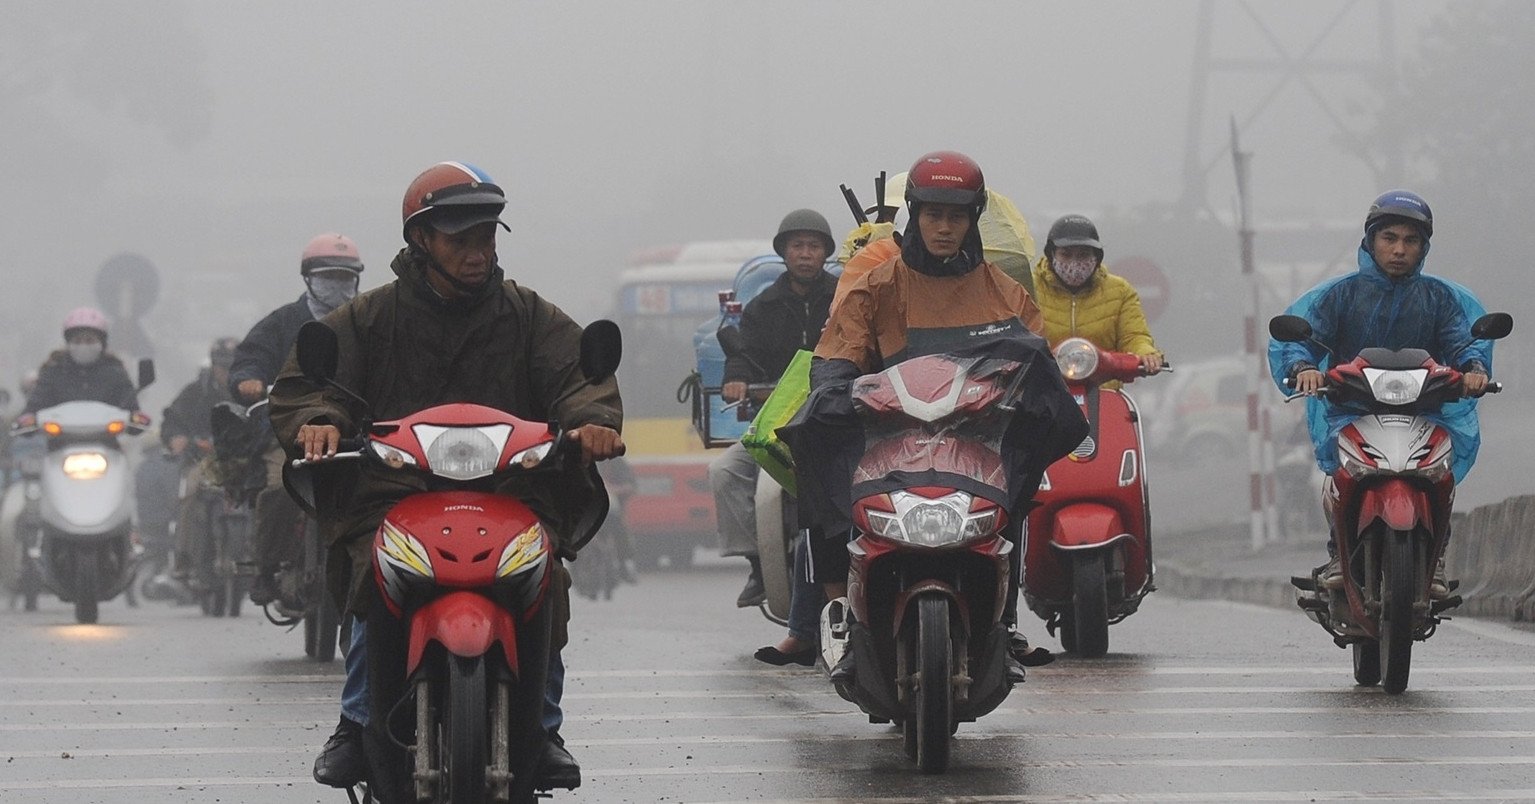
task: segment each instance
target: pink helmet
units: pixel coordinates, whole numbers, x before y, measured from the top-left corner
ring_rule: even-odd
[[[63,324],[63,331],[66,339],[71,331],[78,329],[89,329],[97,331],[105,338],[108,332],[108,321],[106,317],[100,310],[90,307],[81,307],[73,310],[66,315]]]
[[[301,274],[307,276],[313,271],[325,269],[346,269],[361,273],[364,267],[357,246],[353,240],[341,234],[332,232],[319,235],[310,240],[303,252],[301,260]]]

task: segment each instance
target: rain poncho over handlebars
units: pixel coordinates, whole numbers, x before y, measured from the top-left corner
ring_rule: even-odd
[[[1087,424],[1061,377],[1059,369],[1044,340],[1023,330],[1000,338],[975,340],[937,356],[919,356],[924,371],[950,369],[957,384],[1010,389],[1007,398],[971,411],[959,400],[956,412],[926,422],[891,403],[894,393],[891,374],[900,370],[902,363],[884,372],[824,384],[816,388],[794,421],[776,431],[792,451],[799,476],[802,524],[833,532],[850,528],[853,500],[872,494],[903,488],[937,486],[961,489],[1004,505],[1015,518],[1025,513],[1046,468],[1079,444],[1088,432]],[[1010,400],[1016,409],[1008,412],[995,405]]]
[[[1283,381],[1292,376],[1298,365],[1309,364],[1324,369],[1353,360],[1363,348],[1374,347],[1392,349],[1418,348],[1426,350],[1437,362],[1462,369],[1479,366],[1490,373],[1492,368],[1492,341],[1472,339],[1469,325],[1486,311],[1470,290],[1442,278],[1422,273],[1422,262],[1409,276],[1391,280],[1362,245],[1359,249],[1357,272],[1325,281],[1303,295],[1284,312],[1305,318],[1313,327],[1313,339],[1332,348],[1331,356],[1318,343],[1270,341],[1268,357],[1272,377],[1281,390],[1288,393]],[[1319,468],[1330,475],[1338,470],[1337,438],[1343,427],[1361,413],[1314,396],[1307,401],[1308,426]],[[1445,405],[1429,418],[1445,427],[1451,435],[1455,455],[1453,469],[1457,484],[1465,477],[1476,457],[1480,441],[1475,399],[1465,399]]]

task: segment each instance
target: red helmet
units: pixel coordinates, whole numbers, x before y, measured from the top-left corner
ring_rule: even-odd
[[[910,169],[905,192],[905,199],[915,215],[915,206],[921,203],[957,204],[971,208],[973,215],[978,216],[986,204],[987,196],[983,174],[979,166],[967,156],[954,151],[937,151],[921,156]]]
[[[353,240],[338,233],[324,233],[311,239],[304,249],[301,259],[301,274],[305,276],[316,270],[341,268],[361,272],[364,268],[357,246]]]
[[[414,223],[430,223],[435,229],[450,234],[457,233],[477,224],[492,221],[500,223],[499,216],[506,203],[505,193],[486,173],[471,165],[460,162],[440,162],[418,175],[406,190],[402,206],[402,226],[406,231]]]

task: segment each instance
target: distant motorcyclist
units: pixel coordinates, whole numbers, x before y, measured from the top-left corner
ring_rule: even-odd
[[[1044,317],[1044,336],[1052,347],[1071,337],[1085,338],[1101,349],[1138,355],[1145,374],[1156,374],[1162,369],[1164,358],[1151,336],[1138,294],[1128,281],[1109,272],[1096,225],[1084,215],[1067,215],[1057,220],[1049,231],[1043,255],[1033,269],[1035,297]]]
[[[139,411],[137,391],[121,360],[106,349],[108,338],[108,322],[106,316],[96,308],[82,307],[71,311],[63,321],[63,333],[66,344],[64,349],[54,351],[39,369],[37,383],[28,397],[16,426],[30,426],[36,422],[36,411],[71,401],[98,401],[134,412]]]
[[[936,354],[998,339],[1030,339],[1043,331],[1042,313],[1027,290],[985,259],[978,221],[988,199],[982,169],[967,155],[942,150],[921,156],[909,171],[905,194],[910,213],[899,254],[857,279],[836,308],[817,347],[812,368],[812,393],[918,356]],[[811,561],[814,578],[828,585],[829,596],[844,595],[848,560],[844,539],[811,540]],[[802,504],[811,519],[825,524],[846,520],[820,482],[801,479]],[[1013,657],[1024,664],[1042,664],[1053,659],[1044,648],[1031,649],[1021,634],[1014,636]],[[1015,628],[1019,571],[1011,572],[1004,623]],[[1021,555],[1021,515],[1009,532],[1015,558]],[[1060,408],[1062,417],[1082,421],[1074,405]],[[1018,504],[1027,503],[1034,490],[1026,479]],[[795,446],[797,471],[804,470]],[[828,537],[839,532],[827,527]]]
[[[206,462],[213,450],[211,412],[215,405],[231,400],[229,374],[239,340],[232,337],[222,337],[211,343],[209,354],[210,365],[180,391],[163,413],[160,432],[162,444],[168,454],[177,458],[184,468],[184,493],[178,504],[174,576],[179,580],[185,580],[201,568],[206,558],[201,552],[212,525],[210,517],[211,505],[219,492],[209,484],[209,468]]]
[[[300,270],[307,289],[296,301],[281,306],[258,322],[236,348],[228,379],[234,398],[248,405],[263,399],[292,349],[302,324],[320,318],[356,297],[363,262],[353,239],[333,232],[312,237],[301,255]],[[281,486],[281,467],[285,457],[281,446],[274,442],[266,454],[267,484],[256,500],[252,542],[258,571],[250,590],[250,599],[258,606],[274,601],[279,593],[275,576],[284,561],[293,560],[299,551],[297,524],[302,513]]]
[[[835,246],[829,223],[818,211],[800,208],[783,217],[772,245],[785,264],[787,271],[749,302],[742,311],[740,329],[746,352],[726,357],[721,395],[729,403],[741,402],[746,397],[748,384],[777,382],[799,349],[813,349],[825,324],[837,281],[824,267]],[[708,472],[715,499],[722,556],[744,556],[751,566],[748,579],[735,605],[745,608],[762,604],[766,593],[758,554],[754,496],[759,467],[743,445],[737,441],[711,462]]]
[[[1353,360],[1363,348],[1424,349],[1438,362],[1464,371],[1463,392],[1468,399],[1444,406],[1432,419],[1444,425],[1452,437],[1454,478],[1459,484],[1474,462],[1480,441],[1475,398],[1485,391],[1491,366],[1491,342],[1475,340],[1470,331],[1471,323],[1486,311],[1471,292],[1457,284],[1422,272],[1434,230],[1432,210],[1420,196],[1404,190],[1392,190],[1376,198],[1365,217],[1363,238],[1357,250],[1356,272],[1324,281],[1300,297],[1284,313],[1307,319],[1314,333],[1310,342],[1269,341],[1269,363],[1273,378],[1283,392],[1311,394],[1307,407],[1308,423],[1318,465],[1330,480],[1338,468],[1337,439],[1340,431],[1360,414],[1329,403],[1314,393],[1324,385],[1323,370]],[[1330,562],[1317,570],[1324,588],[1342,587],[1341,569],[1332,532],[1327,543]],[[1448,588],[1441,562],[1429,591],[1436,597],[1445,597]]]
[[[376,419],[394,419],[443,403],[477,403],[533,420],[557,420],[586,463],[622,456],[622,410],[616,379],[590,383],[579,370],[581,328],[554,304],[506,277],[497,261],[496,236],[507,197],[481,170],[460,162],[442,162],[422,172],[407,188],[402,207],[404,247],[391,263],[396,280],[357,299],[323,319],[339,338],[337,382],[364,397]],[[353,464],[347,491],[321,519],[331,545],[330,560],[350,566],[349,611],[354,617],[340,723],[314,764],[315,780],[333,786],[353,785],[366,773],[361,730],[368,728],[387,746],[385,712],[370,712],[370,693],[387,701],[403,693],[404,679],[386,646],[399,645],[401,626],[380,606],[373,610],[372,536],[385,515],[400,499],[426,489],[424,478],[416,482],[371,463]],[[271,419],[280,441],[310,460],[334,454],[343,435],[356,436],[359,413],[345,396],[309,382],[290,360],[271,392]],[[559,653],[567,637],[569,575],[559,563],[550,593],[554,620],[543,724],[549,739],[539,769],[541,786],[575,787],[581,771],[559,736],[564,669]],[[559,544],[601,491],[584,469],[500,488],[530,504]]]

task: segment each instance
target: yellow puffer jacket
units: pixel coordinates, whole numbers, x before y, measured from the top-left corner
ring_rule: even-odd
[[[1160,354],[1150,333],[1137,292],[1127,280],[1109,273],[1105,264],[1100,264],[1086,285],[1074,292],[1063,284],[1048,265],[1048,258],[1042,256],[1033,269],[1035,300],[1042,312],[1044,321],[1043,335],[1052,347],[1070,337],[1084,337],[1102,349],[1140,355]]]

